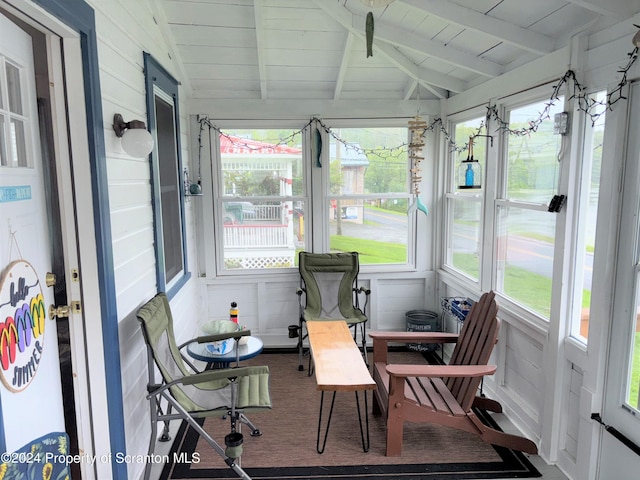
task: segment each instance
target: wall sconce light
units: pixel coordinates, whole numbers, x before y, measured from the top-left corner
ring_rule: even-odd
[[[145,123],[139,120],[133,120],[129,122],[125,122],[121,114],[114,114],[113,128],[117,137],[121,138],[122,147],[126,153],[134,157],[146,157],[153,150],[154,142],[152,135],[147,131]]]

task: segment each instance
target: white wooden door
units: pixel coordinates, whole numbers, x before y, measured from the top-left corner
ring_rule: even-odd
[[[53,290],[46,285],[47,272],[51,271],[51,250],[47,213],[59,206],[47,204],[41,156],[31,37],[7,17],[0,14],[0,269],[2,276],[0,283],[0,394],[3,432],[6,452],[14,452],[35,440],[55,432],[65,431],[56,322],[48,318],[48,308],[53,302]]]
[[[608,360],[602,421],[610,427],[607,432],[603,428],[598,476],[602,480],[614,479],[618,480],[637,479],[640,471],[640,446],[640,432],[640,245],[640,160],[640,83],[635,83],[631,88],[629,122],[627,134],[627,156],[625,166],[620,236],[616,267],[616,283]]]

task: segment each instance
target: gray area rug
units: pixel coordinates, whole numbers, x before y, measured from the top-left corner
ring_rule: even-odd
[[[368,394],[370,430],[370,450],[364,453],[362,446],[354,392],[338,392],[324,454],[318,454],[316,448],[320,395],[313,376],[309,377],[307,371],[299,372],[297,353],[264,353],[244,364],[262,364],[270,367],[273,410],[249,415],[264,434],[259,437],[252,437],[245,431],[244,453],[241,459],[241,467],[254,479],[436,479],[483,479],[540,477],[539,473],[522,453],[486,444],[473,435],[438,425],[406,423],[405,427],[402,457],[385,457],[385,424],[382,418],[371,414],[372,396]],[[234,472],[229,469],[219,455],[187,425],[183,424],[176,436],[170,457],[187,458],[195,451],[199,457],[199,463],[178,462],[167,465],[161,479],[205,478],[210,479],[236,478]],[[229,430],[229,421],[210,417],[203,426],[223,446],[224,436]],[[395,363],[426,362],[420,352],[390,352]],[[325,395],[323,423],[328,411],[331,395]]]

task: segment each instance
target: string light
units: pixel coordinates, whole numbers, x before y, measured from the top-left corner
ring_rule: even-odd
[[[382,159],[398,158],[406,151],[407,143],[403,143],[397,146],[388,147],[362,148],[359,144],[355,144],[342,139],[319,119],[313,118],[298,130],[292,132],[284,138],[280,138],[277,142],[266,145],[256,146],[228,134],[215,125],[207,118],[204,117],[199,120],[201,132],[206,127],[214,130],[220,135],[228,140],[230,144],[248,150],[260,150],[271,149],[275,150],[279,147],[284,146],[290,146],[296,143],[296,138],[302,134],[304,130],[310,126],[312,122],[317,121],[319,126],[330,136],[337,142],[341,143],[344,147],[346,151],[351,151],[360,154],[377,156]]]
[[[482,135],[482,131],[491,120],[497,124],[496,131],[518,136],[528,135],[535,132],[544,121],[550,118],[550,110],[560,98],[562,86],[571,84],[571,93],[567,99],[577,101],[577,109],[589,116],[594,126],[602,114],[611,109],[617,102],[628,99],[623,94],[623,89],[628,83],[628,73],[638,57],[640,47],[636,46],[628,55],[629,59],[626,65],[617,71],[623,76],[615,88],[607,94],[605,101],[599,101],[587,93],[586,87],[581,84],[572,70],[568,70],[553,88],[551,95],[543,110],[536,119],[529,121],[528,126],[515,129],[510,128],[509,123],[501,118],[496,105],[488,105],[485,118],[475,132],[469,138],[470,142],[477,137]],[[269,146],[262,145],[258,147],[242,141],[225,133],[216,127],[208,118],[204,117],[199,119],[201,131],[207,126],[217,132],[232,144],[249,150],[271,148],[275,150],[281,146],[290,146],[296,142],[296,138],[315,121],[330,136],[337,142],[341,143],[347,151],[351,151],[368,156],[372,155],[382,159],[398,158],[407,152],[409,144],[405,142],[399,145],[390,147],[364,148],[357,144],[351,143],[341,138],[318,118],[313,118],[300,129],[274,143]],[[469,146],[469,141],[462,145],[456,144],[454,139],[446,129],[443,120],[438,117],[422,130],[421,138],[425,136],[427,132],[435,132],[438,128],[447,143],[451,153],[460,153],[466,151]]]

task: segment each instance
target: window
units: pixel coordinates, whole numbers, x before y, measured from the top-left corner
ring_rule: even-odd
[[[408,238],[413,230],[411,220],[415,219],[414,215],[406,215],[413,197],[409,194],[409,163],[406,146],[409,130],[405,127],[387,128],[336,128],[329,144],[329,178],[326,196],[329,231],[329,249],[333,252],[343,252],[358,251],[361,265],[372,264],[407,264],[409,260]]]
[[[496,202],[496,290],[528,309],[547,319],[550,315],[556,217],[554,213],[548,212],[548,205],[552,197],[557,193],[560,170],[558,158],[561,152],[563,136],[554,133],[553,115],[562,111],[564,99],[559,97],[537,128],[521,135],[515,133],[507,134],[505,153],[503,157],[501,191]],[[539,119],[548,102],[543,101],[508,109],[506,113],[510,130],[528,129],[531,123]]]
[[[581,172],[583,172],[581,183],[577,249],[578,257],[576,264],[575,283],[575,299],[574,304],[579,306],[578,311],[574,313],[574,320],[571,326],[571,335],[586,341],[588,337],[592,283],[592,271],[595,246],[595,237],[599,195],[603,140],[606,111],[606,90],[590,95],[589,101],[594,107],[593,115],[596,121],[590,122],[588,117],[585,127],[584,144]]]
[[[479,117],[474,119],[453,124],[455,148],[451,147],[450,158],[455,161],[450,162],[449,180],[446,196],[446,208],[448,219],[447,224],[445,265],[477,282],[480,280],[480,271],[483,197],[479,190],[462,188],[458,172],[461,162],[469,158],[469,145],[470,137],[475,137],[473,141],[473,157],[481,166],[483,174],[485,172],[486,144],[486,138],[481,136],[486,134],[485,117]],[[482,178],[481,185],[485,182]]]
[[[307,200],[303,167],[302,132],[278,129],[237,129],[219,133],[221,167],[219,188],[215,190],[219,197],[217,214],[223,230],[223,269],[235,271],[294,267],[297,259],[297,251],[305,248]]]
[[[409,247],[409,237],[413,234],[415,214],[406,215],[413,196],[409,193],[409,164],[406,147],[408,131],[407,127],[316,129],[308,127],[297,131],[285,129],[228,129],[216,131],[219,139],[219,158],[216,182],[216,228],[224,233],[217,242],[219,254],[218,270],[229,273],[279,269],[296,267],[298,251],[359,251],[361,265],[405,265],[412,260]],[[320,137],[320,157],[311,154],[317,133]],[[315,185],[312,198],[310,186]]]
[[[153,196],[157,282],[158,291],[165,291],[171,297],[190,277],[187,267],[182,180],[182,165],[179,138],[178,83],[146,52],[144,56],[145,65],[148,120],[149,128],[155,140],[155,146],[150,156],[151,162],[151,180]]]

